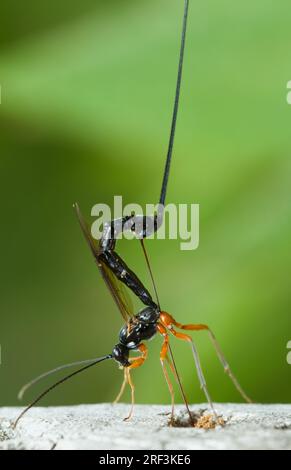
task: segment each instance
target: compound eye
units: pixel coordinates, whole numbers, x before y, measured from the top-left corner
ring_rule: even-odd
[[[129,365],[128,358],[128,350],[120,345],[116,345],[113,349],[112,354],[115,360],[119,363],[124,366],[128,366]]]
[[[115,346],[112,353],[115,359],[118,360],[120,358],[121,354],[121,353],[120,349],[116,346]]]

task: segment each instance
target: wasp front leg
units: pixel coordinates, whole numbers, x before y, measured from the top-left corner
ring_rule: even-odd
[[[135,388],[130,374],[130,370],[142,366],[145,361],[147,357],[147,351],[148,353],[147,347],[143,344],[138,345],[138,349],[142,354],[139,356],[135,358],[129,360],[130,364],[127,368],[126,366],[124,370],[125,378],[126,382],[129,384],[131,391],[131,407],[129,415],[123,420],[125,421],[129,421],[132,417],[134,408],[135,398]]]

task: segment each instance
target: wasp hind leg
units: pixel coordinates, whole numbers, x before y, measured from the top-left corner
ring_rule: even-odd
[[[175,326],[180,329],[191,331],[200,331],[204,330],[208,331],[209,336],[211,341],[213,345],[217,356],[223,367],[225,371],[244,400],[249,403],[252,403],[252,401],[245,392],[238,381],[236,377],[233,373],[229,365],[215,336],[211,329],[207,325],[203,324],[182,324],[176,321],[172,316],[165,312],[162,312],[161,318],[166,327],[172,332],[173,326]]]
[[[179,324],[169,315],[163,312],[162,312],[161,316],[161,320],[166,328],[177,338],[186,341],[190,344],[192,351],[195,363],[197,373],[201,388],[203,389],[205,395],[211,409],[216,420],[218,420],[218,416],[214,408],[213,403],[208,390],[205,378],[203,372],[198,352],[194,343],[192,339],[189,335],[182,333],[176,331],[173,327],[174,323],[180,326],[178,327],[181,328],[180,324]]]
[[[158,330],[163,337],[164,339],[160,354],[160,361],[170,394],[171,398],[171,418],[170,422],[172,426],[173,425],[174,419],[174,391],[173,386],[170,380],[167,370],[165,366],[165,360],[167,361],[170,366],[172,371],[175,376],[175,371],[171,362],[168,356],[169,340],[169,336],[166,330],[162,325],[158,325]]]

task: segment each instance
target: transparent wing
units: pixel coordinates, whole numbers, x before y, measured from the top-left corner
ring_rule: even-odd
[[[78,204],[74,204],[74,206],[82,231],[86,240],[95,259],[96,263],[103,278],[118,308],[125,321],[127,322],[130,316],[133,315],[133,306],[131,300],[127,291],[125,287],[114,275],[110,270],[99,258],[99,249],[81,212]]]
[[[133,315],[134,311],[132,302],[128,292],[127,291],[125,286],[119,281],[108,267],[101,261],[99,265],[100,270],[104,280],[106,283],[115,301],[125,320],[128,321],[129,317]]]

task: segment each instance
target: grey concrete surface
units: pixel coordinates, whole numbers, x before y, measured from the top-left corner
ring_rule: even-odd
[[[169,427],[169,406],[155,405],[136,405],[134,416],[130,422],[124,422],[123,418],[128,414],[129,406],[124,404],[113,405],[109,404],[99,404],[62,407],[40,407],[30,410],[13,430],[12,422],[22,408],[0,408],[0,450],[25,449],[29,450],[38,449],[66,450],[75,449],[138,449],[147,450],[232,449],[291,449],[291,405],[272,404],[268,405],[250,404],[215,404],[216,409],[225,421],[225,426],[207,430],[190,427]],[[176,414],[179,424],[186,423],[188,419],[183,406],[176,406]],[[201,416],[208,406],[202,404],[191,406],[191,411]]]

